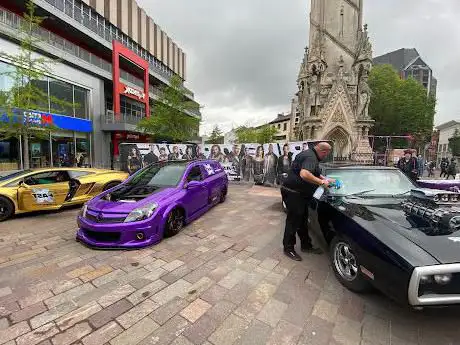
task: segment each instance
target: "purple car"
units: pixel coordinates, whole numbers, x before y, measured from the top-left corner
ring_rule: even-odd
[[[460,180],[418,180],[417,183],[420,187],[425,188],[443,190],[455,192],[460,192]]]
[[[183,226],[199,217],[215,205],[225,201],[228,189],[228,178],[222,166],[217,161],[208,160],[204,161],[185,162],[173,161],[153,164],[139,171],[121,184],[97,196],[84,205],[77,219],[79,229],[76,236],[77,240],[94,247],[115,248],[136,248],[143,247],[158,243],[164,236],[168,237],[179,233]]]

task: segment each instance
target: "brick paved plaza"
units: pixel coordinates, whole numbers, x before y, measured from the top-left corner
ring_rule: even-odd
[[[232,345],[266,344],[363,345],[460,344],[459,309],[439,309],[416,312],[397,306],[379,293],[359,297],[343,289],[331,272],[326,255],[319,256],[302,254],[305,260],[299,263],[292,262],[283,256],[280,245],[284,220],[277,191],[245,186],[232,186],[227,203],[218,206],[196,222],[186,227],[182,233],[153,247],[135,251],[100,251],[87,248],[74,241],[78,208],[55,213],[22,216],[0,224],[0,344],[15,345],[71,345],[197,344]]]

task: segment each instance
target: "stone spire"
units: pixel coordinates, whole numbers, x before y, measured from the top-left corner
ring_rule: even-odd
[[[297,83],[299,88],[298,97],[299,110],[301,114],[299,140],[310,139],[326,139],[336,141],[335,150],[336,156],[351,156],[358,147],[364,147],[368,131],[372,123],[368,116],[368,109],[371,93],[367,83],[369,73],[372,67],[372,48],[368,34],[367,25],[362,27],[363,0],[311,0],[309,49],[306,49],[304,58],[301,65]],[[363,141],[358,145],[359,140]]]

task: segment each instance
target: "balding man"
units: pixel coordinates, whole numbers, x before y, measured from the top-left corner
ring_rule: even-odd
[[[307,150],[298,154],[293,162],[286,179],[281,190],[287,210],[287,214],[285,230],[283,241],[284,251],[285,255],[296,261],[301,261],[302,259],[296,252],[294,248],[296,243],[296,232],[300,239],[302,252],[318,254],[323,253],[320,249],[313,246],[306,224],[306,220],[308,216],[308,208],[316,189],[320,186],[328,187],[333,180],[328,180],[321,175],[319,163],[327,157],[331,151],[331,146],[325,142],[320,142],[311,150]]]

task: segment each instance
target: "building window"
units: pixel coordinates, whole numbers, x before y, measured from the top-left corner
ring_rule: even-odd
[[[73,96],[73,88],[71,84],[61,81],[50,78],[49,86],[50,94],[50,103],[51,107],[50,112],[70,116],[74,116],[73,103],[74,103]]]
[[[283,128],[284,131],[288,130],[287,129],[287,123],[284,123]]]
[[[279,122],[277,125],[278,130],[279,129],[281,128],[281,124]]]
[[[74,86],[74,99],[75,117],[81,118],[84,119],[88,119],[89,117],[89,113],[88,108],[89,104],[88,99],[88,91],[85,89],[81,88],[77,86]]]

